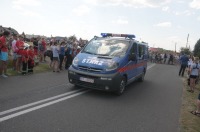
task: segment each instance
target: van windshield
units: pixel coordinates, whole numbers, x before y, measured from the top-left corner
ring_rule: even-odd
[[[129,46],[130,45],[128,41],[118,40],[94,40],[92,41],[86,46],[82,52],[86,52],[86,53],[98,55],[105,56],[114,56],[112,57],[119,56],[124,56]]]

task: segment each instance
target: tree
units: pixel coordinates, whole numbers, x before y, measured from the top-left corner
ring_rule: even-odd
[[[191,55],[192,53],[189,48],[181,47],[180,49],[180,53],[183,54]]]
[[[67,39],[70,41],[75,42],[77,39],[75,35],[71,36]]]
[[[195,45],[194,48],[194,56],[199,57],[200,57],[200,38]]]
[[[23,37],[26,38],[26,36],[24,32],[22,32]]]

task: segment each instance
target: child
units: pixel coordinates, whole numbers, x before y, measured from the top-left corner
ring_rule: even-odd
[[[29,49],[27,53],[28,53],[28,73],[33,73],[34,62],[34,58],[35,56],[33,46],[29,46]]]

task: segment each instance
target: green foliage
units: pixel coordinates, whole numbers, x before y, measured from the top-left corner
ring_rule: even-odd
[[[195,45],[194,48],[194,56],[199,57],[200,57],[200,38]]]
[[[77,40],[76,36],[74,34],[72,37],[71,35],[68,39],[69,41],[74,42]]]
[[[189,48],[181,47],[180,49],[180,53],[183,54],[191,55],[192,53]]]

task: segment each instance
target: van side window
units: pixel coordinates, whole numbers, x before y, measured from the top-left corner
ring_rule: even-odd
[[[139,59],[144,59],[143,55],[144,57],[144,54],[145,49],[143,48],[145,48],[144,45],[138,45],[138,55]]]
[[[136,51],[137,47],[137,43],[133,43],[133,45],[131,49],[131,54],[137,54],[135,53],[137,50]]]

